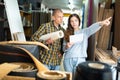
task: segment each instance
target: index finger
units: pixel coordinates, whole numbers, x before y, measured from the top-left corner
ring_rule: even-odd
[[[109,20],[110,21],[112,17],[110,17],[105,20]]]

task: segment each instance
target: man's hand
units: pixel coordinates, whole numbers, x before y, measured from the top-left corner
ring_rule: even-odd
[[[55,42],[50,38],[46,40],[46,44],[53,44]]]

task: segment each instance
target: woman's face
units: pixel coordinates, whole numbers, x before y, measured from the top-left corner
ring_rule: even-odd
[[[74,29],[75,30],[79,28],[79,21],[74,15],[72,18],[71,16],[70,23],[71,25]]]

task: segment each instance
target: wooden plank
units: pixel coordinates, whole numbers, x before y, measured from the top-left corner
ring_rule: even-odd
[[[104,50],[103,50],[99,48],[98,47],[95,51],[95,55],[97,60],[111,65],[114,65],[118,62],[114,60],[109,53]]]
[[[99,30],[98,41],[97,47],[100,48],[104,49],[104,50],[108,49],[108,46],[110,37],[110,33],[111,29],[112,19],[111,20],[111,24],[108,26],[106,26],[102,27],[100,31]],[[114,10],[112,9],[105,9],[104,11],[103,20],[109,17],[112,17],[114,12]]]
[[[105,8],[108,9],[110,9],[112,2],[112,0],[107,0],[106,5],[105,3]]]
[[[115,7],[115,13],[114,26],[114,35],[113,46],[115,46],[119,51],[120,49],[120,35],[117,34],[120,34],[120,17],[119,19],[120,11],[120,0],[116,0]]]
[[[110,33],[111,29],[112,20],[111,18],[111,22],[110,20],[111,24],[108,26],[103,27],[104,29],[104,35],[103,39],[106,39],[104,40],[103,41],[102,45],[103,49],[106,49],[104,50],[108,49],[109,41],[110,37]],[[105,19],[109,17],[112,17],[114,13],[114,10],[112,9],[106,9],[105,12],[107,14],[105,14],[103,19]]]
[[[104,11],[104,6],[105,8],[104,4],[101,4],[99,10],[100,8],[98,15],[98,21],[101,21],[103,17]],[[96,32],[95,37],[98,44],[99,34],[100,30]]]
[[[1,80],[35,80],[35,78],[27,77],[15,76],[6,76]]]
[[[17,65],[8,63],[4,63],[0,65],[0,79],[1,79],[8,74],[8,73],[17,68],[21,66],[19,65]]]

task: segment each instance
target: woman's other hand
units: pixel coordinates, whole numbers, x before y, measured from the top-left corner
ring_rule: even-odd
[[[66,48],[70,48],[74,43],[70,42],[72,43],[68,42],[66,45]]]

